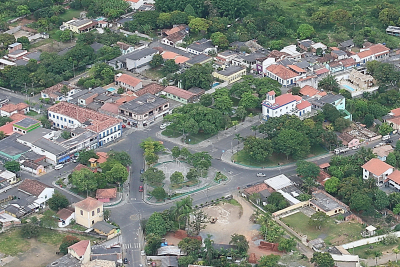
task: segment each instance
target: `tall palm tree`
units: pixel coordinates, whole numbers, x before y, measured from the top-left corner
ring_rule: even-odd
[[[175,216],[178,221],[179,227],[180,229],[180,221],[183,219],[181,218],[185,218],[185,226],[187,225],[189,218],[189,216],[192,211],[192,203],[193,199],[191,197],[187,197],[183,199],[182,200],[175,203]]]
[[[256,138],[256,132],[258,129],[258,125],[253,125],[252,127],[251,125],[251,130],[254,131],[254,134]]]
[[[238,146],[240,142],[243,138],[243,136],[242,138],[240,134],[235,134],[234,140],[237,140],[238,142]]]

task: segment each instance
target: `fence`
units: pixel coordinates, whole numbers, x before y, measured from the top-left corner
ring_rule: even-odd
[[[400,231],[396,231],[398,232],[389,233],[389,234],[372,237],[363,239],[345,244],[341,245],[344,249],[348,249],[357,247],[369,244],[371,244],[379,242],[384,238],[389,235],[394,235],[399,238],[400,236]]]

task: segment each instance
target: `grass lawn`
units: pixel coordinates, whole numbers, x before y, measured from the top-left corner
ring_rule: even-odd
[[[27,116],[31,116],[34,117],[38,115],[39,114],[35,111],[31,110],[27,113],[26,114]]]
[[[153,80],[157,80],[157,81],[163,77],[165,77],[161,70],[161,67],[157,67],[157,68],[147,70],[142,73],[142,74],[148,78],[152,79]]]
[[[161,134],[170,138],[176,138],[182,135],[183,134],[179,131],[175,131],[177,130],[167,128],[166,130],[165,128],[165,130],[161,132]]]
[[[319,230],[312,226],[308,225],[309,217],[300,212],[294,214],[287,217],[280,219],[287,225],[300,234],[307,235],[308,240],[312,240],[319,237],[323,239],[326,244],[333,245],[338,245],[358,240],[362,238],[361,234],[363,227],[361,224],[353,222],[343,222],[339,224],[336,224],[333,219],[330,218],[324,227]]]
[[[44,39],[34,43],[30,45],[30,49],[36,48],[46,44],[48,44],[54,41],[52,38],[47,38],[49,39]]]
[[[369,244],[354,248],[355,249],[348,249],[351,254],[357,255],[361,258],[365,259],[370,258],[375,258],[374,253],[375,251],[386,252],[392,252],[392,249],[396,248],[399,244],[384,245],[383,243],[378,242],[378,243]]]
[[[58,16],[64,21],[68,21],[74,18],[75,16],[75,18],[79,18],[80,16],[80,12],[84,11],[83,10],[79,10],[69,9],[63,14],[62,14]]]
[[[30,249],[30,243],[25,240],[27,239],[23,239],[20,234],[20,229],[0,234],[0,252],[6,255],[16,256],[18,253],[22,253]]]
[[[40,236],[38,237],[38,241],[44,243],[53,244],[51,245],[59,246],[62,242],[63,238],[67,235],[70,235],[75,236],[81,240],[88,239],[92,241],[92,242],[98,240],[100,240],[99,239],[88,236],[70,233],[61,233],[53,230],[47,229],[43,229],[41,232]]]
[[[253,159],[249,157],[249,155],[244,151],[242,150],[234,154],[233,159],[236,162],[244,165],[258,167],[268,167],[277,166],[279,162],[283,165],[285,165],[296,161],[291,158],[287,159],[285,154],[278,153],[274,153],[266,160],[261,162],[257,162]],[[327,153],[327,152],[323,147],[319,146],[315,146],[310,148],[310,154],[308,158],[320,155]]]
[[[189,181],[179,184],[171,184],[170,187],[172,190],[184,188],[182,187],[188,187],[193,186],[199,183],[199,181],[197,180],[193,181]]]

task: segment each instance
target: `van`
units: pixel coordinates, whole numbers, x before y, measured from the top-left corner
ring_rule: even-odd
[[[384,135],[386,136],[382,136],[382,140],[386,140],[390,139],[390,135]]]

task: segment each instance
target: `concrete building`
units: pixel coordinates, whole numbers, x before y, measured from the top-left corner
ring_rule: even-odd
[[[216,48],[212,43],[212,41],[204,38],[203,39],[193,42],[192,44],[187,47],[187,52],[193,54],[197,55],[204,54],[208,55],[210,52],[217,53],[217,49]]]
[[[21,134],[25,134],[34,130],[35,129],[40,127],[41,125],[40,121],[37,120],[29,117],[27,117],[13,124],[13,131]]]
[[[18,113],[19,114],[25,114],[29,112],[30,110],[29,105],[25,103],[19,103],[17,104],[10,103],[3,105],[0,109],[0,116],[5,117],[9,117],[14,114]]]
[[[143,49],[134,51],[121,56],[111,60],[107,63],[115,69],[125,69],[131,71],[146,66],[152,59],[154,55],[160,53],[157,50],[149,48],[145,48]]]
[[[241,79],[243,75],[246,75],[246,68],[239,66],[230,66],[232,67],[227,67],[226,69],[221,71],[217,71],[213,72],[213,75],[214,77],[222,80],[229,83],[233,83]]]
[[[3,170],[5,171],[0,172],[0,180],[6,180],[7,182],[7,183],[11,184],[15,184],[18,180],[15,173],[11,172],[7,170]]]
[[[147,93],[133,100],[123,104],[119,108],[119,116],[130,125],[146,126],[149,123],[155,121],[158,117],[163,116],[169,113],[169,104],[168,100]]]
[[[41,208],[44,208],[47,201],[53,196],[54,192],[55,189],[44,184],[38,181],[29,179],[26,179],[22,181],[22,183],[18,186],[18,190],[30,196],[34,196],[37,198],[34,202]]]
[[[79,260],[81,264],[84,264],[89,262],[90,261],[91,247],[90,240],[82,240],[68,247],[68,254],[69,254]]]
[[[90,197],[87,198],[75,204],[75,217],[76,223],[77,223],[87,228],[91,228],[95,223],[103,220],[103,202],[102,202]]]
[[[89,19],[72,19],[72,20],[65,22],[60,26],[60,30],[62,30],[63,31],[67,29],[75,33],[80,33],[87,32],[97,27],[98,23],[97,21]]]
[[[16,134],[7,137],[1,140],[0,141],[0,159],[2,162],[11,161],[18,161],[18,160],[24,153],[28,152],[31,148],[28,146],[21,144],[17,142],[17,138],[20,137]]]
[[[361,166],[363,170],[363,178],[364,180],[368,179],[372,177],[376,180],[378,185],[383,185],[383,184],[389,175],[393,173],[394,169],[394,167],[376,158],[373,158],[362,166]]]
[[[326,215],[331,216],[335,215],[340,213],[343,214],[350,210],[349,207],[337,199],[330,195],[324,191],[320,190],[319,190],[312,192],[312,197],[309,201],[309,205],[313,208],[318,212],[321,211],[325,213]]]
[[[121,87],[122,88],[126,91],[128,90],[136,92],[136,91],[140,90],[143,86],[142,81],[139,79],[135,77],[125,74],[120,73],[116,75],[115,76],[115,83],[116,85]]]
[[[175,86],[168,86],[160,93],[166,96],[168,98],[179,102],[185,104],[198,102],[200,99],[199,95],[191,92],[187,90],[182,89]]]
[[[300,79],[305,77],[305,73],[297,73],[294,71],[282,65],[278,64],[273,64],[265,68],[265,75],[270,78],[277,81],[284,86],[288,86],[291,85],[296,84],[297,80],[301,80]]]
[[[279,117],[286,114],[295,115],[301,118],[308,115],[311,111],[311,105],[308,101],[304,100],[299,96],[290,94],[287,93],[277,97],[275,97],[275,91],[271,91],[266,94],[266,99],[262,103],[262,110],[263,116],[266,120],[271,117]]]
[[[59,210],[56,215],[59,219],[58,223],[58,227],[61,228],[68,226],[71,222],[73,220],[75,220],[75,212],[72,210],[66,208],[62,208],[64,209]]]
[[[61,82],[42,91],[41,92],[41,98],[46,99],[50,99],[55,102],[56,101],[67,101],[73,95],[78,91],[75,87],[66,82]],[[67,87],[69,91],[65,94],[64,94],[60,91],[62,90],[65,85]]]

